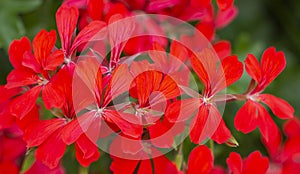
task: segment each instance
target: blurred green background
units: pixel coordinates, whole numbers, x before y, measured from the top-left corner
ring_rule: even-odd
[[[287,60],[287,66],[283,73],[266,89],[265,93],[271,93],[288,101],[296,109],[296,115],[300,115],[300,67],[300,1],[296,0],[240,0],[235,2],[239,9],[239,13],[236,19],[227,27],[217,32],[219,38],[231,41],[234,54],[238,55],[240,60],[244,60],[247,54],[250,53],[260,57],[264,49],[274,45],[278,50],[284,50]],[[40,29],[56,29],[55,25],[55,12],[61,2],[60,0],[0,0],[0,85],[5,84],[5,79],[12,67],[8,60],[7,50],[10,42],[14,39],[18,39],[26,34],[31,40]],[[217,145],[215,147],[216,163],[221,164],[225,163],[225,159],[230,151],[239,151],[244,157],[257,148],[264,153],[267,153],[260,142],[260,138],[258,130],[246,135],[238,133],[233,126],[233,118],[235,113],[243,103],[235,102],[227,105],[224,116],[225,121],[238,141],[241,147],[233,148]],[[229,89],[234,92],[243,92],[246,90],[249,80],[245,75],[237,84]],[[70,160],[67,155],[65,162],[68,171],[72,171],[72,167],[75,161]],[[184,150],[187,155],[192,146],[187,142]],[[105,160],[98,164],[109,167],[109,160]],[[283,121],[273,117],[280,127]],[[102,159],[108,157],[104,155]]]

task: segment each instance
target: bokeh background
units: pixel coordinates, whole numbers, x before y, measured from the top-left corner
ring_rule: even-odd
[[[217,32],[217,38],[229,40],[232,43],[233,53],[237,55],[242,62],[249,52],[260,57],[264,49],[270,46],[274,46],[279,50],[284,50],[287,60],[287,66],[283,73],[266,89],[265,93],[271,93],[288,101],[296,110],[296,115],[300,115],[300,1],[296,0],[237,0],[235,3],[239,9],[239,13],[236,19],[227,27]],[[12,68],[8,60],[7,50],[11,41],[25,35],[32,39],[37,32],[42,29],[56,29],[55,18],[55,13],[62,0],[0,0],[0,85],[6,84],[6,77]],[[260,135],[258,131],[254,131],[248,135],[244,135],[236,131],[233,126],[233,119],[236,112],[243,103],[236,102],[227,104],[224,115],[224,119],[241,146],[236,148],[228,147],[224,145],[215,145],[215,159],[217,164],[224,165],[230,151],[236,151],[246,156],[255,149],[259,149],[263,154],[267,154],[265,149],[260,142]],[[241,80],[229,89],[230,92],[245,92],[250,79],[246,75]],[[107,155],[102,155],[101,160],[92,166],[95,170],[100,170],[104,173],[108,172],[109,160]],[[73,154],[69,152],[64,158],[64,165],[68,173],[75,173],[77,169],[74,169],[75,160],[70,160]],[[186,141],[184,147],[185,159],[194,145]],[[285,122],[274,117],[273,117],[279,127]]]

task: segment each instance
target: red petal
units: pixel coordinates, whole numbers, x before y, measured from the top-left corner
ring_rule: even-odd
[[[48,32],[45,30],[41,30],[35,37],[32,44],[33,44],[34,55],[41,68],[43,68],[47,66],[46,61],[47,63],[47,59],[55,45],[56,41],[56,34],[55,30]]]
[[[245,61],[245,65],[247,73],[253,78],[251,79],[254,79],[257,83],[261,83],[260,82],[262,78],[262,74],[261,67],[257,59],[254,55],[250,54],[249,53]]]
[[[233,4],[233,0],[217,0],[217,4],[218,6],[221,10],[225,10],[232,6]]]
[[[165,8],[170,8],[174,6],[180,2],[179,0],[152,0],[148,5],[146,11],[153,12],[157,12],[164,9]]]
[[[267,157],[262,157],[261,153],[258,151],[254,151],[256,152],[251,153],[245,161],[244,160],[243,174],[265,174],[267,171],[269,167],[269,161]]]
[[[185,6],[185,7],[179,17],[181,20],[188,21],[196,21],[201,20],[207,17],[210,18],[207,20],[212,21],[213,15],[213,7],[210,3],[205,9],[198,9],[196,6],[196,8],[190,5]]]
[[[217,65],[219,62],[218,56],[215,54],[214,50],[208,49],[204,49],[203,51],[199,52],[196,56],[194,55],[192,56],[191,61],[191,62],[193,69],[197,74],[200,79],[204,84],[206,92],[204,93],[209,93],[207,94],[212,95],[211,90],[212,90],[212,86],[215,86],[215,81],[219,81],[221,79],[217,78],[216,80],[216,73],[217,69]],[[225,83],[224,81],[223,85]]]
[[[15,124],[15,118],[10,112],[8,108],[10,106],[7,104],[2,104],[1,102],[0,107],[0,130],[1,130],[11,127]]]
[[[7,87],[3,85],[0,85],[0,94],[1,98],[0,99],[0,103],[5,103],[7,102],[16,95],[20,93],[21,89],[22,88],[17,88],[7,89]]]
[[[114,174],[119,174],[130,173],[134,173],[135,170],[139,162],[139,160],[129,160],[116,157],[112,156],[111,155],[112,160],[113,160],[111,164],[110,169]]]
[[[147,0],[126,0],[126,1],[129,5],[130,7],[136,10],[141,10],[145,7],[146,1]]]
[[[0,163],[0,171],[7,171],[7,173],[2,173],[5,174],[19,174],[20,172],[20,171],[19,167],[15,164],[13,163],[15,162],[9,161],[4,161]]]
[[[170,54],[176,58],[177,58],[183,62],[188,58],[190,53],[189,53],[188,49],[179,42],[175,40],[173,40],[170,46]]]
[[[273,47],[271,47],[267,49],[263,53],[261,61],[262,71],[266,79],[265,80],[267,81],[260,82],[263,84],[259,84],[265,87],[269,85],[278,75],[282,72],[286,65],[286,62],[285,57],[283,52],[276,52],[275,48]]]
[[[268,142],[265,137],[262,137],[262,142],[263,142],[265,146],[268,151],[269,155],[274,159],[277,157],[280,152],[282,140],[282,137],[280,132],[278,128],[277,127],[271,130],[272,132],[273,130],[272,136],[268,138]]]
[[[284,145],[282,149],[282,151],[280,155],[282,161],[289,161],[289,160],[297,162],[295,161],[298,159],[299,159],[300,148],[299,143],[300,145],[300,137],[298,136],[299,137],[295,137],[288,139],[287,140]]]
[[[168,75],[166,75],[163,79],[163,81],[162,81],[158,90],[158,92],[162,92],[164,99],[164,100],[168,100],[174,98],[175,98],[180,95],[180,91],[177,83]]]
[[[134,156],[138,158],[139,158],[139,154],[141,153],[144,148],[144,147],[140,139],[142,138],[140,137],[134,138],[126,136],[121,134],[121,136],[116,137],[119,139],[114,139],[114,146],[112,146],[110,148],[111,153],[113,149],[113,151],[114,155],[118,155],[118,153],[122,154],[122,159],[123,158],[127,158],[128,155],[129,159],[135,159],[133,158],[129,158]],[[118,143],[118,147],[117,148],[120,148],[120,151],[115,151],[116,147],[115,145]],[[119,144],[121,144],[121,149],[119,146],[120,146]],[[123,154],[124,154],[126,155],[123,156]],[[119,143],[120,140],[121,143]]]
[[[143,151],[145,147],[143,145],[140,137],[138,138],[132,138],[127,136],[123,134],[119,134],[112,142],[109,147],[110,154],[125,159],[146,159],[150,156],[144,156],[146,155],[144,151]]]
[[[17,69],[15,69],[11,71],[7,77],[7,82],[6,87],[9,88],[13,88],[18,87],[25,86],[33,84],[37,84],[39,79],[39,77],[33,72],[27,69],[21,69],[23,70]]]
[[[45,142],[38,147],[35,153],[35,156],[37,160],[41,160],[40,161],[51,169],[53,169],[57,167],[60,161],[64,154],[66,148],[66,144],[62,141],[61,136],[61,130],[58,130],[50,136]]]
[[[20,119],[22,119],[27,113],[31,111],[31,110],[35,105],[36,101],[39,96],[42,86],[36,86],[28,91],[24,94],[14,99],[12,104],[10,110],[12,114],[13,115]]]
[[[111,18],[113,18],[113,16],[117,14],[121,17],[127,17],[129,16],[131,12],[128,9],[124,3],[121,3],[117,2],[115,3],[107,3],[105,6],[104,12],[105,10],[106,12],[106,14],[104,20],[107,23],[109,23]]]
[[[97,142],[100,136],[101,130],[104,130],[102,129],[106,127],[101,126],[103,125],[103,120],[99,117],[95,117],[93,121],[88,128],[86,132],[84,132],[85,134],[89,139],[91,141],[96,145]]]
[[[213,155],[211,151],[206,146],[202,145],[200,145],[192,150],[189,156],[188,163],[188,169],[187,174],[205,174],[210,172],[213,167]]]
[[[64,170],[63,170],[62,166],[59,166],[53,169],[50,169],[41,162],[36,160],[33,164],[28,170],[23,173],[26,174],[35,174],[39,173],[56,174],[64,174]]]
[[[96,112],[95,111],[91,111],[82,115],[68,123],[67,124],[63,129],[62,132],[62,138],[67,145],[69,145],[75,142],[83,133],[87,131],[90,126],[95,120],[94,115],[95,117]]]
[[[42,93],[42,98],[44,102],[44,104],[47,109],[51,109],[52,107],[61,108],[63,105],[65,100],[62,97],[63,95],[61,90],[59,86],[55,86],[58,84],[52,84],[51,81],[50,82],[43,86]]]
[[[211,0],[191,0],[190,4],[195,8],[197,9],[201,9],[206,7],[210,5],[211,4]]]
[[[162,174],[164,173],[173,174],[177,174],[178,172],[177,168],[176,168],[175,164],[172,163],[168,158],[163,155],[158,157],[157,157],[153,159],[154,171],[154,173]]]
[[[254,130],[256,127],[258,123],[257,122],[258,112],[258,108],[257,108],[259,104],[256,103],[250,100],[247,100],[247,101],[237,113],[234,120],[234,124],[237,130],[238,130],[244,133],[248,133]]]
[[[219,144],[221,144],[227,141],[229,141],[227,140],[231,137],[231,133],[230,131],[227,127],[224,121],[222,119],[217,129],[211,138],[211,139],[215,141]],[[219,113],[217,113],[219,116],[220,117]],[[220,111],[215,111],[218,112]]]
[[[19,159],[25,154],[26,150],[26,144],[22,139],[21,137],[7,137],[11,135],[8,134],[7,135],[3,135],[0,137],[1,141],[1,146],[0,144],[1,150],[1,163],[5,161],[15,161]],[[12,136],[14,136],[13,134]]]
[[[65,5],[63,5],[57,10],[56,15],[56,20],[58,31],[60,36],[61,42],[62,47],[66,54],[66,57],[68,57],[72,54],[70,51],[72,39],[73,34],[74,34],[77,23],[79,12],[77,8],[73,7],[69,7]]]
[[[100,66],[100,63],[94,58],[86,58],[78,63],[75,70],[75,76],[74,78],[79,80],[78,77],[85,83],[83,84],[81,84],[79,88],[78,86],[74,89],[78,89],[78,90],[82,88],[81,86],[86,86],[88,87],[90,91],[86,91],[82,94],[86,95],[81,97],[83,97],[91,99],[92,96],[90,95],[97,95],[92,97],[94,100],[98,99],[100,102],[102,95],[102,74]],[[96,98],[94,99],[94,97],[98,97]]]
[[[29,39],[27,37],[23,37],[19,40],[15,40],[10,44],[8,52],[9,56],[9,60],[15,69],[18,69],[23,67],[22,65],[23,55],[26,51],[30,51],[31,49],[31,47]]]
[[[75,81],[73,84],[73,76],[75,65],[71,63],[67,65],[62,67],[51,79],[51,81],[46,85],[51,85],[50,87],[54,89],[55,94],[60,94],[55,96],[60,98],[55,100],[60,101],[56,103],[58,104],[63,103],[63,107],[62,110],[63,112],[66,117],[71,118],[75,117],[75,113],[73,103],[73,99],[77,99],[74,94],[76,93],[73,90],[73,85],[81,89],[81,93],[85,90],[75,83]]]
[[[155,71],[146,71],[136,76],[138,77],[135,77],[134,81],[136,85],[136,91],[140,107],[142,107],[146,106],[151,93],[156,90],[160,88],[159,87],[163,77],[163,74],[159,72]],[[131,90],[130,92],[132,92]]]
[[[142,127],[138,125],[131,123],[126,120],[119,115],[118,111],[108,110],[107,109],[104,113],[105,119],[110,122],[112,122],[118,126],[124,134],[134,138],[140,137],[140,136],[142,132]]]
[[[140,163],[140,166],[139,166],[137,174],[151,174],[153,173],[152,169],[152,165],[150,159],[146,160],[142,160]]]
[[[140,74],[141,74],[146,71],[153,71],[153,66],[149,63],[150,62],[146,60],[142,60],[140,61],[135,61],[131,62],[130,69],[130,73],[135,77],[136,77]]]
[[[58,66],[62,64],[64,60],[64,54],[62,50],[56,50],[56,51],[52,53],[52,54],[47,57],[45,64],[44,70],[55,70]]]
[[[11,127],[15,124],[15,117],[10,113],[10,109],[8,109],[12,106],[10,106],[12,97],[13,97],[19,93],[20,91],[20,89],[18,88],[8,89],[3,86],[0,85],[0,97],[1,95],[0,104],[0,130],[5,129]]]
[[[103,106],[105,106],[107,105],[113,100],[117,97],[125,92],[128,92],[130,88],[130,84],[132,81],[132,76],[130,73],[126,64],[121,64],[115,68],[110,81],[108,85],[108,87],[105,94],[105,100],[103,104]],[[120,103],[117,101],[112,101],[115,103]],[[127,78],[124,78],[125,77]]]
[[[107,25],[103,22],[99,21],[92,21],[89,25],[83,28],[78,34],[74,41],[69,54],[71,55],[78,47],[91,41],[98,41],[102,39],[103,39],[106,33],[105,26]]]
[[[216,52],[221,60],[226,57],[230,55],[231,55],[231,46],[230,42],[225,40],[220,40],[222,41],[219,41],[213,45],[214,48]]]
[[[87,1],[88,0],[64,0],[63,4],[67,6],[74,6],[78,8],[84,7],[86,5]]]
[[[229,168],[233,174],[241,174],[242,172],[242,168],[243,166],[242,161],[243,163],[241,156],[237,153],[235,152],[231,152],[229,156],[226,160],[226,162]]]
[[[134,20],[133,20],[130,18],[124,19],[123,20],[121,15],[117,14],[117,15],[112,16],[109,21],[108,30],[108,35],[111,48],[111,57],[110,62],[112,67],[113,66],[117,63],[119,62],[120,56],[123,49],[126,43],[131,36],[135,28]]]
[[[36,104],[31,111],[25,116],[24,117],[22,120],[17,119],[16,122],[19,128],[20,128],[24,133],[26,129],[39,122],[40,121],[39,116],[38,106]]]
[[[100,20],[102,17],[103,10],[104,6],[104,4],[103,0],[89,0],[88,2],[87,9],[88,13],[92,20]]]
[[[285,162],[282,168],[282,174],[291,174],[298,173],[299,171],[300,165],[299,163],[291,162],[287,162],[286,164]]]
[[[222,10],[218,11],[217,18],[216,16],[215,23],[215,27],[218,29],[222,28],[226,26],[237,16],[238,12],[238,11],[237,7],[233,6],[230,6],[228,9],[224,10]]]
[[[258,110],[258,116],[257,123],[258,121],[258,126],[264,139],[267,143],[272,143],[270,142],[274,143],[270,145],[274,146],[280,144],[281,136],[278,128],[274,121],[272,119],[268,112],[262,105],[259,105],[257,106]]]
[[[198,115],[193,119],[194,123],[191,124],[191,130],[190,135],[191,141],[197,144],[201,143],[203,141],[207,138],[211,138],[210,137],[218,143],[220,144],[225,142],[230,138],[231,134],[230,132],[222,120],[222,118],[218,110],[214,106],[210,105],[202,105],[199,110]]]
[[[296,137],[300,135],[300,120],[298,118],[294,118],[288,121],[284,124],[283,129],[284,133],[290,138]]]
[[[185,121],[195,115],[195,114],[198,110],[201,104],[200,99],[195,98],[191,98],[191,99],[178,100],[172,103],[168,104],[165,114],[165,116],[169,121],[173,123]]]
[[[28,147],[38,146],[47,140],[53,133],[59,129],[65,124],[65,120],[61,119],[49,119],[51,120],[46,120],[38,122],[39,123],[34,124],[28,128],[26,130],[23,137],[26,142]]]
[[[282,99],[269,94],[261,94],[260,96],[259,94],[259,99],[264,103],[271,109],[274,114],[275,115],[282,119],[286,119],[293,118],[294,116],[294,109],[289,103]]]
[[[171,148],[174,143],[174,137],[180,133],[184,131],[184,129],[185,123],[183,122],[171,123],[167,121],[168,120],[164,118],[163,121],[158,120],[154,125],[148,127],[149,132],[152,144],[157,147],[164,148]]]
[[[32,70],[36,73],[41,73],[42,69],[40,68],[42,68],[40,63],[33,54],[29,51],[28,51],[23,54],[23,58],[22,65]]]
[[[169,68],[170,60],[169,61],[165,50],[160,44],[159,44],[155,42],[153,45],[153,52],[152,50],[150,51],[149,49],[149,53],[148,53],[150,57],[153,61],[156,67],[160,70],[160,68],[166,75]],[[166,70],[167,70],[166,73],[163,71]]]
[[[200,23],[196,25],[196,28],[210,41],[212,41],[214,38],[215,32],[215,28],[213,24],[211,23]]]
[[[190,138],[193,143],[198,144],[207,138],[208,138],[214,133],[211,131],[215,131],[217,129],[212,130],[208,133],[203,131],[204,128],[207,120],[209,117],[209,113],[208,108],[207,108],[204,106],[200,106],[200,108],[195,118],[193,118],[192,123],[190,126]]]
[[[76,141],[75,145],[76,153],[76,158],[81,165],[86,167],[90,166],[91,163],[98,160],[100,156],[100,152],[98,150],[97,146],[93,143],[91,141],[87,136],[83,134],[83,135],[79,136],[81,137]]]
[[[224,58],[221,63],[222,65],[223,66],[218,69],[218,74],[220,79],[214,86],[213,94],[218,92],[225,88],[225,87],[229,86],[238,80],[239,80],[243,73],[243,65],[240,61],[239,63],[237,56],[230,56],[225,58]]]

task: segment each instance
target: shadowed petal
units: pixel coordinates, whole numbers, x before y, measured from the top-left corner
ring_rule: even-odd
[[[202,145],[200,145],[192,150],[189,156],[188,165],[188,169],[187,174],[206,174],[210,172],[213,167],[213,155],[211,151],[206,146]]]

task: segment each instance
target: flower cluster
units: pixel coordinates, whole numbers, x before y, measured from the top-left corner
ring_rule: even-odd
[[[217,0],[215,4],[209,0],[124,0],[120,1],[84,0],[66,0],[56,12],[57,35],[55,30],[47,31],[42,29],[31,41],[26,37],[13,41],[9,48],[9,60],[14,68],[7,77],[7,84],[0,87],[0,137],[1,141],[0,150],[0,172],[17,173],[22,169],[22,163],[29,153],[34,153],[34,163],[24,173],[65,173],[61,162],[67,148],[73,150],[78,163],[84,167],[88,167],[100,158],[100,149],[110,154],[111,160],[110,170],[114,173],[186,173],[190,174],[213,173],[265,173],[269,171],[292,173],[299,167],[299,159],[300,127],[299,120],[294,119],[294,109],[284,100],[270,94],[263,93],[267,86],[282,72],[286,65],[284,53],[272,47],[266,49],[259,59],[250,53],[242,63],[236,55],[231,55],[231,46],[228,41],[216,39],[216,30],[223,28],[233,20],[238,11],[231,0]],[[240,154],[232,152],[226,160],[228,167],[214,165],[214,152],[205,145],[208,141],[235,147],[239,144],[222,118],[222,106],[232,101],[244,101],[245,103],[236,114],[233,127],[246,135],[258,128],[261,133],[262,140],[269,153],[269,158],[256,151],[250,154],[243,160]],[[226,88],[242,78],[243,72],[252,78],[244,94],[226,94]],[[177,30],[183,25],[193,26],[193,32],[188,34],[172,33],[181,35],[173,39],[168,32],[172,27],[163,27],[171,15]],[[282,146],[282,136],[265,105],[280,119],[292,119],[284,126],[284,131],[288,138]],[[188,155],[188,160],[183,160],[182,142],[187,139],[198,145]],[[175,153],[176,161],[165,155],[166,151]],[[150,13],[158,16],[152,17],[144,17]]]

